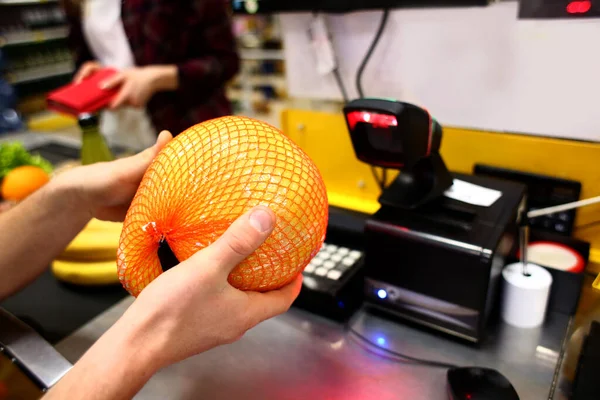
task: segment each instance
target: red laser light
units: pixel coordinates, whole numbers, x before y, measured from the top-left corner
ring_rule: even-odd
[[[580,14],[587,13],[591,8],[591,1],[587,0],[582,0],[584,1],[573,1],[568,4],[566,8],[567,13],[572,14]]]
[[[377,128],[388,128],[391,126],[398,126],[398,123],[396,117],[392,115],[363,111],[355,111],[348,114],[348,119],[351,130],[352,128],[353,130],[357,123],[362,122],[368,123]]]
[[[581,1],[580,4],[580,12],[583,13],[587,13],[591,8],[591,1]]]

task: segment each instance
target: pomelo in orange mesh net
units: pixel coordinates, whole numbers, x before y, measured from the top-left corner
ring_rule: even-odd
[[[178,135],[165,146],[147,169],[125,219],[118,249],[118,275],[125,289],[135,297],[163,271],[158,249],[166,243],[176,261],[182,262],[220,237],[233,221],[256,205],[268,206],[277,215],[277,222],[273,232],[256,251],[230,273],[229,283],[240,290],[267,291],[280,288],[293,281],[320,249],[324,240],[328,219],[328,203],[326,189],[318,168],[302,150],[279,130],[265,123],[245,117],[230,116],[207,121],[194,126]]]

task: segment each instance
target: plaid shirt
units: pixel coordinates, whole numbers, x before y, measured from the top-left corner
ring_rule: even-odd
[[[229,4],[227,0],[123,0],[121,17],[137,66],[173,64],[178,68],[179,88],[174,91],[156,93],[146,107],[157,131],[168,130],[176,135],[193,125],[203,121],[231,114],[231,105],[225,94],[225,83],[236,75],[239,69],[240,61],[233,32]],[[67,9],[67,15],[70,25],[69,40],[75,55],[77,69],[82,63],[95,59],[85,41],[78,12]]]

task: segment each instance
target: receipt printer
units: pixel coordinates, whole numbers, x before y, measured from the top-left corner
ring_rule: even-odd
[[[365,278],[365,301],[367,305],[421,324],[477,343],[483,339],[486,322],[494,306],[505,258],[517,242],[517,221],[525,205],[525,185],[486,177],[452,174],[447,168],[439,152],[442,140],[442,127],[425,109],[409,103],[382,99],[357,99],[344,106],[346,122],[357,158],[371,166],[401,171],[388,187],[381,181],[382,193],[378,200],[382,207],[366,221],[365,232],[364,274]]]
[[[516,224],[519,209],[524,207],[525,187],[519,184],[487,178],[454,174],[454,187],[448,192],[452,197],[444,196],[417,209],[409,210],[394,207],[384,206],[367,220],[365,230],[365,297],[368,305],[428,327],[477,343],[483,339],[488,318],[497,298],[502,269],[506,263],[505,259],[518,241]],[[491,190],[498,196],[491,205],[479,199],[478,190]]]

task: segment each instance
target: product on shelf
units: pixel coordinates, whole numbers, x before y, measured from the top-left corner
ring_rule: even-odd
[[[57,2],[40,1],[0,5],[0,45],[4,53],[4,67],[1,78],[11,85],[18,99],[15,109],[24,110],[31,113],[44,110],[39,107],[30,107],[37,102],[30,100],[55,89],[70,81],[74,70],[74,62],[67,43],[67,37],[68,29],[64,12]]]

